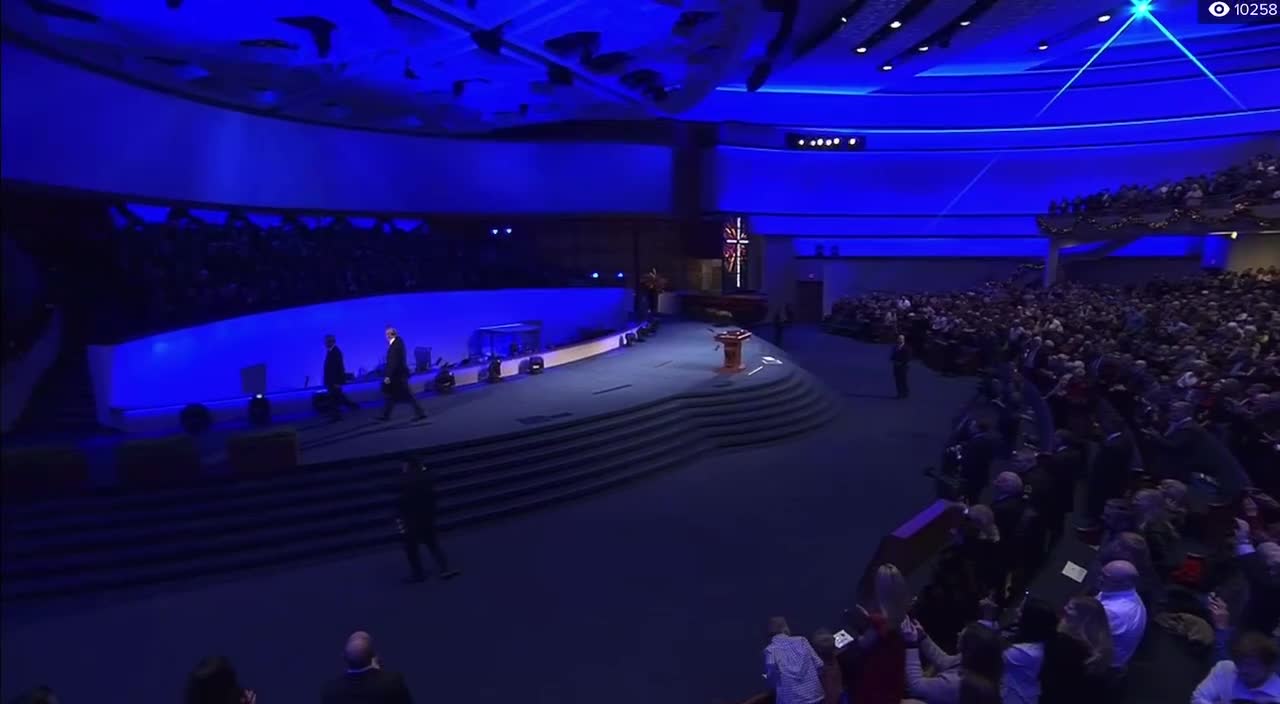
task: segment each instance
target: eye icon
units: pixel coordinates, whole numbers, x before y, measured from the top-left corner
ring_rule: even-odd
[[[1210,4],[1208,8],[1208,11],[1210,15],[1216,18],[1220,18],[1224,17],[1230,13],[1230,7],[1227,2],[1218,1]]]

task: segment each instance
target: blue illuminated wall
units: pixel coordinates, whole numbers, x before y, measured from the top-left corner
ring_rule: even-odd
[[[90,365],[101,418],[108,408],[132,409],[162,407],[242,397],[240,369],[265,363],[269,392],[297,389],[322,382],[325,334],[336,334],[349,372],[373,369],[386,358],[385,326],[395,326],[408,344],[411,360],[413,347],[431,347],[433,357],[456,363],[466,356],[473,334],[478,327],[525,321],[541,321],[544,345],[569,343],[584,329],[616,328],[624,322],[632,300],[632,291],[620,288],[579,288],[419,293],[342,301],[237,318],[156,335],[116,345],[90,347]]]
[[[1010,86],[999,77],[965,76],[950,81],[916,80],[913,85],[925,84],[937,90],[933,94],[898,92],[891,89],[862,95],[858,90],[813,92],[800,86],[788,86],[785,79],[772,79],[763,91],[752,93],[727,87],[716,91],[687,115],[688,119],[712,121],[741,120],[744,114],[757,124],[823,127],[896,128],[947,128],[1031,125],[1057,88],[1034,90]],[[1107,85],[1077,85],[1063,94],[1039,120],[1038,124],[1097,124],[1236,113],[1240,108],[1203,76],[1194,75],[1182,80],[1142,81],[1140,75],[1131,72]],[[1280,107],[1280,70],[1272,69],[1225,75],[1222,80],[1249,110],[1260,111]],[[1224,134],[1235,130],[1215,124],[1200,134]],[[1060,78],[1065,84],[1069,72]]]
[[[622,213],[665,214],[671,211],[672,154],[667,147],[612,144],[538,144],[421,138],[305,125],[235,112],[172,97],[68,66],[9,44],[3,44],[2,169],[4,178],[143,197],[248,206],[424,213]],[[603,164],[609,164],[608,178],[600,178]]]
[[[826,153],[722,146],[708,152],[713,185],[709,190],[709,209],[760,215],[752,218],[754,229],[763,234],[829,235],[907,235],[912,234],[1037,235],[1032,215],[1046,212],[1048,201],[1130,183],[1145,183],[1203,173],[1243,161],[1262,151],[1276,152],[1280,142],[1277,138],[1238,137],[1172,143],[1100,148],[1051,148],[1002,151],[918,151],[884,152],[871,147],[862,152]],[[933,217],[943,212],[960,216],[994,216],[987,223],[975,218],[936,222]]]

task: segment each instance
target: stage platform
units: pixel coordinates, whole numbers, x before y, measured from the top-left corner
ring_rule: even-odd
[[[815,429],[833,418],[841,403],[781,351],[757,337],[745,344],[745,370],[728,375],[718,369],[724,357],[705,324],[673,323],[646,342],[537,374],[420,398],[430,417],[413,422],[411,409],[401,406],[387,424],[373,419],[380,409],[367,406],[339,423],[311,416],[291,424],[298,434],[301,467],[264,474],[240,475],[231,469],[224,446],[239,429],[227,427],[203,437],[203,475],[168,488],[119,485],[100,476],[94,492],[6,507],[2,596],[12,599],[92,592],[226,572],[379,545],[397,539],[388,520],[398,480],[398,458],[412,452],[434,469],[440,494],[440,524],[446,528],[492,519],[591,493],[682,464],[707,452],[773,442]]]
[[[376,420],[382,406],[375,402],[337,422],[313,415],[287,425],[298,432],[302,466],[335,465],[382,459],[450,444],[486,442],[532,431],[546,431],[687,394],[717,394],[756,387],[774,382],[791,372],[782,354],[766,342],[749,341],[745,354],[745,371],[727,375],[717,368],[723,357],[710,327],[693,323],[676,323],[662,327],[660,334],[643,342],[534,375],[508,376],[498,382],[465,386],[448,395],[420,394],[417,399],[429,415],[426,421],[414,421],[408,405],[397,406],[389,423]],[[211,449],[204,453],[205,464],[213,469],[226,466],[226,450]],[[222,427],[208,439],[212,445],[224,445],[227,435],[246,430],[243,424]],[[771,356],[777,363],[765,364],[765,356]]]

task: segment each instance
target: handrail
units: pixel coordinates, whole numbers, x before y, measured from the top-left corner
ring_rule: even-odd
[[[0,396],[0,431],[7,433],[15,425],[25,409],[40,380],[57,359],[62,347],[63,328],[61,310],[54,308],[39,335],[33,340],[24,353],[11,359],[5,360],[3,367],[3,390]]]

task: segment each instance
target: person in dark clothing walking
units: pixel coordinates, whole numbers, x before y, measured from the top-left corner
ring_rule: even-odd
[[[892,365],[893,375],[896,388],[897,398],[904,399],[909,397],[908,372],[911,355],[903,335],[898,335],[896,342],[891,352],[890,358]]]
[[[444,580],[458,576],[461,572],[449,569],[447,557],[439,543],[436,530],[436,493],[434,483],[428,470],[417,459],[407,458],[402,461],[403,476],[397,501],[398,516],[397,525],[412,573],[405,581],[411,583],[423,582],[426,577],[419,550],[419,545],[425,545],[431,554]]]
[[[323,383],[327,391],[329,403],[329,412],[336,419],[341,417],[342,409],[359,410],[359,405],[347,397],[343,391],[343,386],[346,380],[346,375],[343,354],[336,344],[336,339],[334,335],[325,335],[326,354],[324,364]]]
[[[407,360],[406,345],[395,329],[389,327],[386,331],[386,337],[389,343],[384,374],[385,405],[380,420],[388,420],[394,406],[400,403],[409,403],[415,411],[415,420],[423,420],[426,414],[415,398],[409,385],[409,380],[411,373]]]

